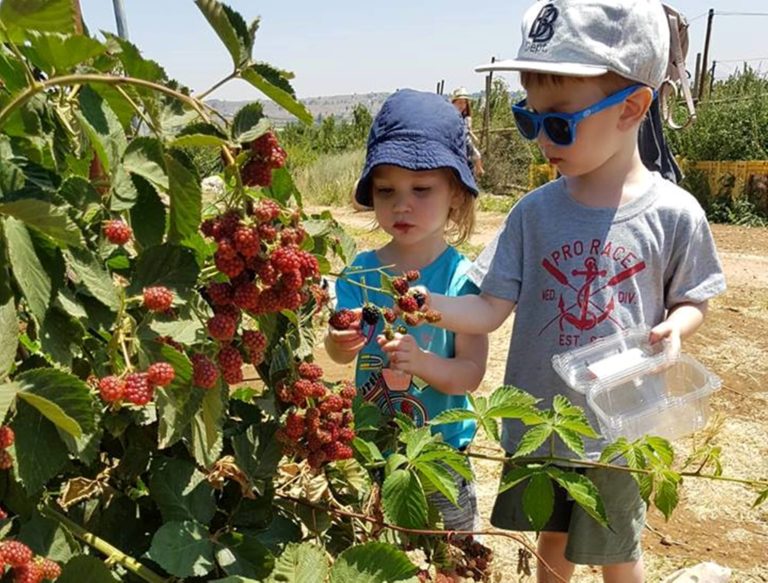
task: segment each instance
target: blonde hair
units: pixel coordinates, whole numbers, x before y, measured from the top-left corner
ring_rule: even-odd
[[[582,83],[591,82],[597,84],[605,94],[607,96],[628,87],[636,82],[628,79],[612,72],[608,72],[602,75],[594,77],[580,77],[559,75],[548,73],[521,71],[520,76],[522,86],[526,89],[533,86],[561,86],[568,82],[577,82]]]

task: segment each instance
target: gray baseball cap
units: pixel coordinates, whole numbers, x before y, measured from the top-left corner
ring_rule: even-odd
[[[566,76],[586,77],[597,76],[610,72],[657,89],[665,77],[669,55],[670,39],[669,25],[661,0],[551,0],[536,3],[526,11],[522,25],[522,42],[516,59],[498,61],[475,67],[477,72],[506,70],[540,72]]]

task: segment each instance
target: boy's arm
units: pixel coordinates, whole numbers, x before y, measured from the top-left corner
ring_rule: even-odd
[[[670,352],[674,358],[680,354],[682,340],[693,334],[702,325],[708,310],[708,300],[698,303],[682,303],[675,306],[670,310],[666,319],[651,330],[649,341],[653,344],[666,338],[671,343]]]
[[[433,325],[462,334],[468,334],[473,335],[490,333],[502,325],[515,307],[516,303],[512,301],[496,297],[483,292],[478,295],[464,295],[456,297],[429,293],[424,288],[419,288],[427,297],[427,303],[429,307],[440,312],[442,316],[441,320]]]
[[[441,357],[434,353],[420,348],[412,335],[398,335],[393,340],[387,341],[383,336],[378,338],[382,348],[389,356],[389,367],[421,378],[437,391],[449,395],[462,395],[475,390],[481,382],[485,373],[488,350],[488,335],[475,335],[457,334],[455,338],[455,357]]]

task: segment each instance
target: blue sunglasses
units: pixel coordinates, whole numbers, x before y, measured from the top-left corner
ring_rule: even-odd
[[[517,127],[524,138],[528,140],[535,140],[543,128],[546,135],[553,143],[562,146],[569,146],[575,141],[576,125],[585,119],[599,112],[622,102],[638,89],[645,87],[641,84],[636,84],[610,95],[605,98],[582,110],[574,113],[549,113],[539,114],[526,108],[527,100],[525,99],[512,106],[512,110]]]

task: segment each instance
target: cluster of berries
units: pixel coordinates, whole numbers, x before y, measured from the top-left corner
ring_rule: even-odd
[[[2,425],[0,428],[0,470],[9,470],[13,465],[13,458],[7,450],[15,441],[15,435],[13,430],[8,426]]]
[[[317,469],[329,462],[353,458],[353,451],[350,445],[355,437],[352,401],[356,394],[356,389],[351,383],[343,382],[330,390],[322,380],[323,369],[315,363],[302,362],[297,369],[298,377],[294,379],[286,379],[277,386],[277,394],[280,400],[291,407],[282,426],[275,435],[282,445],[285,454],[307,460],[310,467]]]
[[[152,401],[156,386],[168,386],[175,377],[175,370],[168,362],[154,362],[145,372],[130,373],[122,377],[112,375],[102,378],[98,382],[99,395],[105,403],[115,403],[124,400],[139,406],[143,406]]]
[[[250,157],[242,168],[241,173],[243,184],[253,187],[269,187],[272,182],[272,170],[283,167],[287,156],[285,150],[280,146],[274,133],[268,132],[251,142],[249,147]]]
[[[204,235],[214,239],[217,246],[214,256],[216,268],[228,281],[210,282],[203,291],[215,313],[207,323],[208,335],[221,343],[218,358],[219,368],[225,381],[232,385],[242,380],[243,351],[249,363],[257,366],[263,362],[266,350],[266,339],[260,332],[248,331],[238,334],[243,312],[255,316],[289,310],[297,310],[314,298],[317,303],[326,296],[320,286],[320,266],[316,257],[300,247],[308,235],[301,225],[299,212],[285,217],[279,204],[270,199],[263,199],[246,213],[233,209],[203,223],[200,229]],[[196,370],[203,381],[211,381],[212,373],[209,361],[204,357],[196,357]]]
[[[476,581],[486,581],[490,580],[491,573],[489,567],[493,557],[493,551],[476,540],[471,536],[466,537],[457,537],[450,540],[451,546],[455,548],[458,552],[457,564],[454,568],[454,572],[465,580]]]
[[[130,226],[120,219],[111,220],[105,221],[103,228],[103,233],[111,243],[120,246],[127,244],[132,239],[133,232]]]
[[[45,557],[35,556],[31,549],[23,543],[13,540],[0,542],[0,578],[5,572],[6,567],[10,567],[13,573],[13,583],[40,583],[45,580],[54,582],[61,574],[61,567],[55,562]]]
[[[251,330],[244,330],[236,343],[234,338],[237,322],[222,324],[219,318],[222,314],[217,314],[209,320],[208,328],[211,336],[221,341],[216,358],[216,362],[208,356],[200,353],[192,354],[191,359],[193,366],[193,381],[196,386],[205,389],[210,389],[216,386],[220,374],[227,384],[236,384],[243,381],[243,375],[242,368],[245,363],[243,353],[245,353],[248,362],[254,366],[262,364],[265,358],[268,342],[267,338],[261,331]],[[231,335],[227,335],[227,341],[217,332],[221,331],[217,326],[235,326]]]

